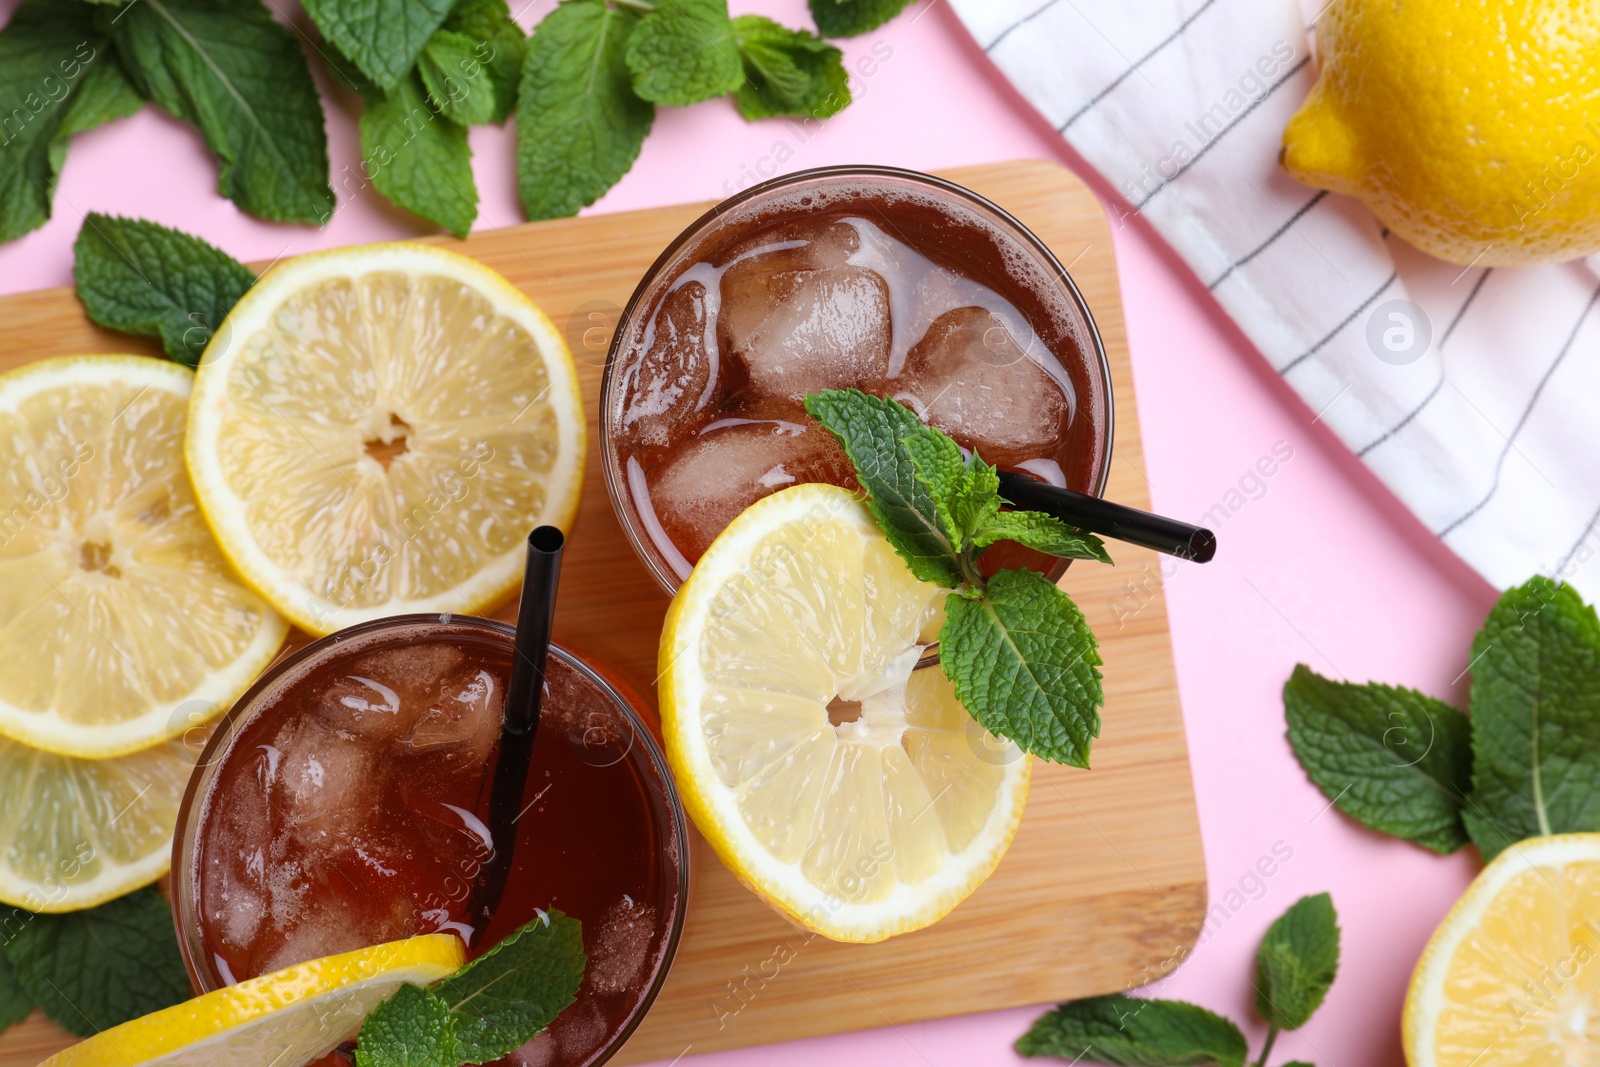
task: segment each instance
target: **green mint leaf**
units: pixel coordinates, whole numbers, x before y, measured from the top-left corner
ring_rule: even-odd
[[[497,105],[495,89],[479,57],[480,43],[467,35],[442,29],[431,38],[418,62],[418,72],[425,88],[442,115],[462,126],[485,124],[493,121]]]
[[[118,56],[137,86],[172,115],[197,126],[219,162],[218,191],[250,213],[268,220],[323,223],[331,216],[336,201],[329,183],[329,161],[321,104],[295,32],[275,20],[260,0],[141,0],[124,8],[113,24]]]
[[[900,439],[900,446],[911,459],[915,477],[927,491],[933,503],[940,527],[957,553],[966,545],[970,532],[956,511],[956,504],[964,497],[968,483],[967,461],[954,441],[946,435],[918,422],[917,429]]]
[[[382,89],[373,82],[347,57],[330,42],[325,41],[317,48],[323,58],[325,70],[333,80],[344,88],[362,97],[364,101],[382,100],[386,95]]]
[[[196,368],[205,347],[232,307],[256,279],[250,270],[215,247],[195,237],[149,222],[90,213],[85,219],[74,246],[74,277],[79,298],[91,320],[104,327],[128,333],[161,336],[166,353],[175,361]]]
[[[653,123],[654,107],[635,94],[625,56],[628,37],[640,19],[632,9],[610,6],[603,0],[565,0],[537,25],[527,49],[517,107],[519,193],[529,219],[566,217],[593,203],[631,168]]]
[[[1372,683],[1366,685],[1329,681],[1302,664],[1297,666],[1283,689],[1289,741],[1306,774],[1341,811],[1371,829],[1405,838],[1441,854],[1453,853],[1468,842],[1461,805],[1471,786],[1471,723],[1452,706],[1414,690]]]
[[[34,1000],[23,987],[7,953],[0,951],[0,1032],[28,1016],[35,1005]]]
[[[1283,1067],[1314,1067],[1316,1066],[1305,1061],[1296,1061],[1291,1061],[1280,1066]]]
[[[1320,1006],[1336,975],[1340,952],[1340,932],[1330,894],[1324,893],[1302,897],[1271,925],[1257,952],[1257,1012],[1265,1021],[1282,1030],[1298,1030]]]
[[[17,7],[0,33],[0,161],[0,241],[9,241],[46,223],[51,215],[53,194],[71,135],[137,109],[137,92],[130,93],[105,35],[95,28],[95,7],[72,0],[28,0]]]
[[[459,237],[465,237],[477,215],[478,195],[471,167],[471,154],[466,129],[431,107],[420,77],[414,72],[403,79],[386,98],[366,103],[359,122],[364,168],[378,191],[398,206],[437,223]]]
[[[947,616],[940,633],[940,662],[964,707],[990,732],[1010,739],[1022,749],[1048,760],[1087,769],[1092,742],[1101,729],[1098,709],[1103,702],[1098,645],[1084,617],[1070,596],[1034,571],[1003,570],[990,579],[982,599],[949,598],[946,603]]]
[[[809,8],[822,37],[845,37],[858,35],[879,27],[896,16],[909,4],[911,0],[809,0]]]
[[[736,91],[744,82],[742,59],[734,38],[727,0],[657,0],[655,9],[641,19],[628,40],[625,59],[634,76],[633,87],[640,98],[662,105],[688,105]]]
[[[580,923],[558,911],[550,911],[542,918],[530,922],[451,977],[434,984],[433,991],[449,1006],[455,1021],[456,1052],[461,1062],[478,1063],[494,1060],[522,1046],[575,1000],[586,964]]]
[[[20,983],[51,1020],[75,1035],[86,1036],[188,999],[192,993],[179,951],[170,905],[152,886],[90,909],[62,914],[32,915],[10,939],[5,947]]]
[[[1003,540],[1010,540],[1046,554],[1066,559],[1091,559],[1108,564],[1113,563],[1100,537],[1073,528],[1051,515],[1030,511],[1011,511],[996,513],[975,529],[972,536],[972,544],[981,550]]]
[[[527,42],[527,37],[511,16],[506,0],[459,0],[443,25],[443,29],[463,34],[478,43],[476,57],[484,66],[495,96],[494,111],[489,121],[502,124],[516,104]]]
[[[1471,714],[1473,753],[1473,788],[1463,813],[1467,830],[1486,861],[1517,841],[1536,835],[1600,830],[1600,634],[1594,609],[1584,604],[1572,588],[1541,576],[1503,594],[1475,639],[1472,652]]]
[[[887,539],[919,579],[954,589],[963,583],[958,548],[941,524],[935,500],[924,483],[918,479],[915,464],[903,442],[925,428],[912,411],[901,404],[851,389],[816,392],[805,399],[806,410],[841,443],[868,495],[867,505]]]
[[[737,89],[736,105],[746,120],[782,116],[823,119],[838,113],[852,102],[842,51],[808,31],[788,28],[765,16],[747,15],[733,19],[733,35],[743,63],[744,83]]]
[[[451,0],[304,0],[304,7],[324,37],[350,59],[374,83],[383,90],[392,90],[414,66],[421,51],[451,10]]]
[[[356,1067],[457,1067],[461,1062],[457,1054],[453,1016],[447,1003],[428,989],[406,983],[384,1001],[366,1018],[360,1030],[356,1053]]]
[[[1042,1016],[1016,1044],[1017,1052],[1028,1057],[1058,1057],[1078,1063],[1099,1063],[1131,1067],[1199,1067],[1203,1065],[1242,1067],[1249,1051],[1243,1034],[1234,1023],[1199,1006],[1179,1001],[1137,999],[1118,994],[1069,1002]]]

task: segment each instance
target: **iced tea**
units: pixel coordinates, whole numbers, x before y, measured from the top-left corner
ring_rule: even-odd
[[[432,616],[388,620],[333,635],[271,671],[226,719],[195,778],[180,821],[175,898],[184,951],[197,986],[209,990],[311,959],[422,933],[455,931],[476,956],[544,909],[557,908],[581,921],[589,962],[578,999],[543,1033],[504,1063],[582,1065],[601,1061],[630,1031],[662,980],[681,927],[685,880],[684,823],[654,741],[610,685],[573,655],[552,647],[542,711],[506,888],[494,915],[481,902],[479,874],[495,850],[488,806],[512,650],[511,628],[481,620]]]
[[[749,503],[791,484],[816,480],[854,487],[852,467],[835,441],[803,411],[804,396],[816,390],[853,387],[899,400],[992,464],[1087,493],[1101,490],[1110,448],[1109,387],[1100,342],[1080,296],[1050,252],[1009,216],[974,194],[927,176],[883,169],[841,168],[793,176],[741,194],[695,224],[657,262],[624,314],[609,358],[603,403],[608,485],[624,526],[662,583],[673,590],[714,537]],[[1050,565],[1042,559],[994,559],[992,563]]]

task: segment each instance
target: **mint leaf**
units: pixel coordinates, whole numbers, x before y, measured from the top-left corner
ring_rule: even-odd
[[[1372,683],[1363,685],[1331,681],[1298,664],[1283,690],[1289,742],[1307,775],[1341,811],[1370,828],[1413,841],[1442,855],[1456,851],[1469,841],[1461,817],[1462,801],[1471,786],[1471,727],[1466,717],[1450,705],[1414,690]]]
[[[899,14],[911,0],[809,0],[809,9],[823,37],[843,37],[861,34],[881,26]]]
[[[970,532],[956,508],[957,503],[969,496],[967,462],[958,445],[946,435],[919,423],[915,430],[901,438],[900,445],[911,459],[915,477],[927,491],[933,503],[939,525],[954,549],[959,552],[969,540]],[[998,496],[993,506],[998,510]]]
[[[443,29],[463,34],[478,42],[477,59],[485,66],[495,97],[494,111],[489,121],[499,124],[506,119],[516,102],[528,38],[512,18],[506,0],[460,0],[443,24]]]
[[[17,7],[0,34],[0,163],[0,241],[9,241],[44,224],[51,217],[52,199],[70,135],[133,111],[138,107],[138,94],[128,87],[104,34],[95,29],[95,7],[75,0],[28,0]]]
[[[447,1004],[432,991],[406,983],[384,1001],[366,1018],[361,1027],[356,1052],[356,1067],[457,1067],[461,1062],[457,1055],[453,1017]]]
[[[586,962],[580,923],[558,911],[550,911],[541,919],[530,922],[451,977],[434,984],[433,990],[449,1007],[454,1017],[457,1056],[461,1062],[480,1063],[496,1059],[522,1046],[575,1000]]]
[[[219,162],[218,191],[250,213],[268,220],[325,223],[336,205],[329,183],[328,151],[320,101],[295,33],[275,20],[260,0],[141,0],[126,7],[113,22],[118,55],[136,85],[172,115],[197,126]]]
[[[1092,741],[1100,732],[1099,707],[1103,701],[1097,642],[1083,615],[1071,598],[1038,572],[1005,569],[990,579],[983,599],[949,598],[940,637],[940,661],[961,703],[990,732],[1008,738],[1024,750],[1052,761],[1087,769]]]
[[[657,0],[655,9],[641,19],[628,40],[625,59],[634,76],[633,87],[639,98],[663,105],[687,105],[731,93],[743,85],[744,77],[740,51],[735,43],[726,0]]]
[[[958,549],[940,522],[937,506],[926,485],[918,479],[916,466],[903,442],[925,428],[906,406],[852,389],[820,391],[805,398],[806,411],[838,440],[855,467],[859,481],[869,496],[867,505],[887,539],[919,579],[953,589],[963,583]]]
[[[636,12],[598,0],[565,0],[537,25],[526,53],[518,102],[518,174],[520,198],[530,220],[570,216],[596,200],[630,169],[653,122],[654,106],[636,96],[625,57],[627,38],[640,19]]]
[[[74,247],[74,277],[79,298],[91,320],[104,327],[128,333],[161,336],[166,353],[175,361],[195,368],[208,342],[236,302],[255,281],[253,272],[215,247],[199,239],[154,223],[90,213],[86,216]]]
[[[841,51],[808,31],[788,28],[765,16],[745,15],[732,20],[733,35],[743,63],[744,82],[737,90],[736,105],[746,120],[780,116],[827,118],[847,107],[852,101]]]
[[[1017,1052],[1028,1057],[1051,1056],[1070,1060],[1136,1067],[1195,1067],[1214,1064],[1220,1067],[1243,1067],[1248,1050],[1244,1036],[1233,1022],[1193,1004],[1179,1001],[1137,999],[1121,995],[1109,995],[1066,1003],[1040,1018],[1016,1044]]]
[[[418,73],[432,101],[443,116],[462,126],[490,123],[493,119],[497,105],[494,87],[478,55],[481,45],[470,36],[442,29],[431,38],[418,62]]]
[[[450,12],[451,0],[304,0],[304,7],[325,38],[351,59],[364,74],[381,89],[392,90],[413,68],[422,49]]]
[[[367,101],[359,121],[364,166],[378,191],[397,205],[441,225],[460,238],[466,235],[477,215],[478,195],[471,167],[471,152],[465,129],[431,107],[420,77],[415,72],[400,81],[393,92],[381,100]]]
[[[36,1003],[23,987],[8,954],[0,950],[0,1032],[27,1017]]]
[[[1101,539],[1092,534],[1074,529],[1055,517],[1041,512],[1025,511],[1010,511],[995,514],[973,531],[972,544],[982,550],[1002,540],[1010,540],[1046,554],[1066,559],[1091,559],[1109,564],[1113,563]]]
[[[1330,894],[1324,893],[1302,897],[1274,922],[1263,938],[1257,953],[1257,1011],[1270,1025],[1283,1030],[1299,1030],[1320,1006],[1337,973],[1340,951],[1340,932]]]
[[[154,887],[148,887],[91,909],[61,914],[37,914],[21,926],[5,947],[21,985],[51,1020],[75,1035],[86,1036],[188,999],[192,992],[179,952],[170,906]]]
[[[1464,812],[1466,829],[1486,861],[1517,841],[1536,835],[1600,830],[1600,628],[1594,609],[1584,604],[1572,587],[1539,576],[1501,596],[1473,643],[1471,702],[1474,784]]]

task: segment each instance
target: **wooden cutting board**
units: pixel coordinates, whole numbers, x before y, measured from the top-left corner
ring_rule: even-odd
[[[1116,567],[1076,564],[1064,580],[1100,637],[1105,660],[1104,728],[1088,772],[1036,762],[1030,799],[1021,829],[995,876],[935,927],[876,945],[840,945],[797,931],[740,886],[707,849],[698,850],[687,928],[670,978],[657,1004],[617,1061],[636,1062],[1110,992],[1150,982],[1175,967],[1193,945],[1204,919],[1207,888],[1157,557],[1147,550],[1112,543]],[[506,275],[563,327],[578,362],[593,437],[603,359],[620,308],[658,252],[709,205],[695,204],[518,226],[437,242],[472,256]],[[1097,319],[1112,368],[1117,430],[1108,496],[1135,506],[1148,507],[1139,428],[1110,232],[1099,202],[1073,174],[1055,164],[1033,161],[964,168],[944,175],[1011,210],[1066,263]],[[646,692],[652,692],[657,641],[667,601],[636,558],[614,519],[598,462],[591,456],[579,516],[566,555],[555,639],[613,666]],[[160,353],[154,342],[99,330],[88,322],[69,288],[0,297],[0,370],[54,355],[101,352]],[[0,1067],[30,1067],[71,1040],[38,1014],[0,1036]],[[498,614],[513,619],[514,601]]]

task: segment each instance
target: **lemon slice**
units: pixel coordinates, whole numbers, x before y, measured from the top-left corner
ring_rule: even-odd
[[[170,866],[173,833],[183,794],[204,740],[197,735],[163,743],[128,755],[100,760],[84,760],[48,753],[14,741],[0,740],[0,795],[8,798],[0,814],[0,903],[40,912],[62,912],[92,907],[157,880]]]
[[[776,493],[745,510],[711,545],[673,600],[661,639],[659,687],[667,752],[688,811],[719,856],[747,885],[788,917],[834,940],[872,943],[941,919],[993,872],[1017,830],[1028,791],[1031,760],[1012,744],[985,732],[956,700],[949,682],[937,667],[913,670],[924,648],[936,635],[947,591],[914,578],[853,494],[834,486],[807,483]]]
[[[1403,1020],[1404,1047],[1409,1067],[1484,1067],[1488,1064],[1586,1067],[1595,1062],[1595,1049],[1600,1046],[1600,833],[1537,837],[1508,848],[1483,870],[1435,931],[1417,966],[1408,991]]]
[[[458,970],[465,961],[461,942],[452,934],[429,934],[315,960],[229,986],[104,1031],[47,1059],[39,1067],[297,1067],[319,1059],[356,1034],[367,1015],[404,984],[426,985]]]
[[[247,582],[299,626],[318,635],[392,613],[481,611],[517,585],[523,566],[523,540],[540,523],[568,528],[577,508],[584,466],[585,422],[572,356],[549,318],[500,275],[471,259],[425,245],[395,243],[340,249],[290,260],[267,272],[234,308],[204,354],[191,407],[186,457],[203,510],[223,550]]]
[[[0,733],[57,753],[93,759],[120,755],[174,736],[226,709],[273,657],[286,636],[286,624],[268,605],[232,577],[199,514],[184,467],[182,441],[193,374],[175,363],[135,356],[83,356],[39,361],[0,377]]]

